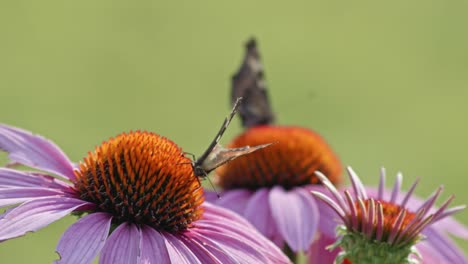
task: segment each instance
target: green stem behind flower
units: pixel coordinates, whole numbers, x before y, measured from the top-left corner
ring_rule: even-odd
[[[298,263],[297,260],[298,262],[298,257],[296,253],[292,251],[292,249],[286,244],[283,249],[283,251],[288,257],[291,261],[291,262],[296,264]]]

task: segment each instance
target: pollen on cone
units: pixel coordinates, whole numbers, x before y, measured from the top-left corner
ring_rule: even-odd
[[[203,191],[190,165],[190,161],[176,144],[166,138],[153,133],[136,131],[137,132],[124,133],[103,143],[87,156],[80,165],[75,184],[77,191],[81,194],[81,199],[92,202],[98,205],[100,210],[112,214],[117,222],[132,222],[149,225],[159,230],[174,231],[184,230],[194,221],[200,218],[202,210],[199,206],[203,201]]]
[[[229,189],[244,188],[255,190],[259,188],[280,185],[286,189],[311,184],[321,184],[315,175],[315,171],[320,171],[328,177],[333,183],[338,184],[342,181],[341,175],[342,167],[340,162],[335,154],[321,136],[310,130],[301,127],[281,126],[273,126],[267,125],[253,127],[247,130],[232,141],[228,146],[232,148],[240,147],[248,145],[252,146],[274,142],[275,144],[269,147],[237,159],[216,170],[217,182],[225,190]]]

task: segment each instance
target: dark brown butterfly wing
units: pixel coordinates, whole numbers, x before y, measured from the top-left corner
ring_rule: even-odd
[[[229,125],[232,119],[235,115],[242,100],[242,99],[243,98],[239,97],[234,104],[233,108],[230,114],[225,119],[222,125],[217,134],[209,146],[200,157],[193,162],[192,165],[195,175],[201,177],[206,176],[208,173],[202,166],[217,145],[219,141]]]
[[[243,63],[237,73],[232,78],[231,103],[234,105],[238,97],[243,97],[243,102],[239,109],[239,113],[244,127],[249,127],[257,125],[268,124],[273,123],[275,118],[270,105],[268,97],[267,89],[264,78],[263,67],[260,60],[260,55],[258,51],[255,39],[251,38],[246,45],[246,51]]]
[[[274,143],[267,143],[269,144],[264,144],[252,147],[248,146],[243,147],[239,148],[225,148],[220,145],[216,146],[213,151],[208,157],[202,164],[201,166],[207,174],[212,171],[218,167],[223,165],[237,158],[251,153],[269,146]]]

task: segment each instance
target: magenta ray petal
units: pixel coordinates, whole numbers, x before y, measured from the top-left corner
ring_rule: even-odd
[[[0,188],[0,208],[3,207],[20,203],[40,197],[59,196],[64,196],[64,193],[62,191],[58,190],[43,188],[35,188],[27,187],[25,188],[14,188],[4,189]]]
[[[399,172],[398,174],[397,172],[397,178],[394,184],[394,185],[391,196],[390,201],[392,203],[396,203],[396,200],[401,189],[402,179],[403,175]]]
[[[101,256],[99,260],[99,264],[119,264],[138,263],[138,259],[140,251],[140,240],[141,232],[136,225],[129,223],[123,223],[116,228],[108,238],[102,250]]]
[[[246,240],[255,245],[258,250],[262,250],[265,255],[274,260],[273,263],[278,261],[281,262],[285,257],[279,248],[275,246],[272,242],[261,235],[247,220],[228,210],[214,206],[206,202],[204,204],[205,212],[203,218],[198,221],[196,227],[204,230],[198,232],[203,232],[206,230],[212,230],[212,231],[228,233],[232,237],[237,237],[241,240]]]
[[[166,238],[160,233],[154,229],[148,226],[144,226],[141,228],[141,232],[140,249],[141,249],[140,256],[140,263],[144,264],[157,263],[170,263],[170,258],[166,244]]]
[[[84,264],[91,263],[100,251],[104,245],[107,237],[109,233],[112,217],[110,214],[104,213],[92,213],[80,219],[64,232],[59,242],[56,250],[60,257],[60,260],[55,261],[56,264],[60,264],[64,263],[69,264]]]
[[[192,251],[178,238],[168,233],[164,233],[164,236],[166,240],[166,245],[171,261],[170,263],[191,264],[202,264],[202,263]]]
[[[464,226],[464,225],[457,221],[452,217],[450,217],[441,220],[434,224],[434,227],[429,227],[429,229],[432,228],[437,228],[438,230],[442,230],[449,233],[462,239],[468,240],[468,227]]]
[[[318,227],[319,219],[319,214],[317,206],[312,196],[305,190],[297,188],[287,192],[280,187],[274,187],[270,193],[270,205],[272,209],[272,213],[277,224],[279,230],[292,250],[296,252],[300,250],[306,251],[310,246],[313,240]]]
[[[340,251],[340,248],[336,248],[331,251],[325,248],[334,243],[336,239],[334,235],[330,237],[324,234],[319,234],[319,238],[315,240],[307,254],[308,264],[316,264],[321,263],[326,264],[333,263],[336,257]]]
[[[201,263],[232,263],[233,259],[226,253],[224,249],[217,247],[208,241],[205,240],[201,241],[202,236],[198,234],[195,236],[190,236],[190,233],[195,234],[192,232],[185,232],[180,238],[181,242],[183,242],[190,251],[193,252]]]
[[[252,192],[244,189],[240,189],[238,190],[232,190],[222,194],[221,198],[216,201],[215,204],[229,209],[241,215],[244,215],[244,211],[246,210],[246,207],[252,196]]]
[[[1,149],[9,153],[9,157],[11,160],[30,167],[54,173],[62,176],[70,180],[75,179],[72,162],[68,158],[54,143],[38,135],[34,135],[30,132],[17,128],[11,127],[6,125],[0,124],[0,149]]]
[[[437,252],[445,258],[448,263],[455,264],[462,264],[466,263],[466,257],[460,249],[456,246],[454,242],[445,235],[439,232],[433,227],[425,228],[422,233],[426,236],[426,241],[428,245],[433,248],[433,250]]]
[[[245,208],[244,217],[264,235],[268,238],[272,239],[278,236],[278,231],[276,224],[273,220],[273,218],[269,202],[269,189],[263,188],[254,193],[250,199]]]
[[[339,216],[337,216],[335,211],[321,199],[315,199],[315,203],[317,206],[320,213],[319,220],[319,225],[318,229],[328,237],[335,237],[336,229],[338,223],[341,223]],[[314,191],[323,193],[328,192],[324,186],[320,185],[310,185],[303,187],[309,192]]]
[[[423,259],[423,263],[426,264],[437,264],[446,263],[446,260],[439,254],[438,250],[434,250],[427,241],[422,241],[414,246],[416,247],[416,248],[421,255]]]
[[[78,208],[88,206],[86,205],[92,206],[92,204],[81,200],[64,197],[46,197],[24,203],[21,205],[8,211],[0,221],[0,241],[6,240],[24,235],[28,232],[34,232],[65,216]]]
[[[58,189],[66,190],[70,190],[70,185],[55,178],[51,176],[43,175],[39,173],[33,172],[20,171],[6,168],[0,168],[0,188],[13,187],[44,187]]]
[[[214,222],[212,223],[205,223],[197,226],[197,228],[190,231],[193,237],[204,237],[203,243],[207,244],[206,239],[211,239],[211,244],[209,244],[210,250],[217,248],[218,253],[215,254],[222,259],[226,259],[221,254],[227,254],[230,258],[239,259],[249,259],[253,257],[257,260],[253,261],[241,262],[242,263],[289,263],[288,259],[281,252],[278,247],[274,246],[273,242],[267,239],[259,233],[255,229],[239,231],[239,227],[233,228],[230,230],[225,226],[232,225],[231,223],[221,224]],[[249,254],[249,256],[242,255],[244,254]]]
[[[206,251],[216,255],[217,260],[221,263],[268,263],[268,259],[263,256],[260,251],[257,250],[257,246],[251,243],[247,240],[242,241],[235,237],[231,236],[227,233],[212,231],[205,231],[206,235],[201,232],[196,232],[199,230],[195,230],[191,233],[198,233],[190,237],[190,240],[198,241],[198,244],[206,248]]]

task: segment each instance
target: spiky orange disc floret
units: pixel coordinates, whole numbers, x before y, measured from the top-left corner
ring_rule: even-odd
[[[124,133],[103,143],[87,156],[79,167],[75,184],[77,190],[81,195],[81,199],[95,203],[101,211],[112,214],[116,222],[133,222],[137,224],[145,224],[160,230],[174,232],[186,229],[194,221],[200,218],[202,211],[200,205],[204,200],[203,193],[190,165],[190,161],[176,144],[169,140],[153,133],[136,131],[137,132]]]
[[[383,217],[383,229],[382,238],[378,239],[381,241],[387,241],[392,232],[397,232],[399,233],[405,229],[411,222],[415,217],[415,214],[400,206],[392,203],[381,200],[375,200],[382,205]],[[362,209],[358,202],[356,202],[356,212],[358,223],[361,223],[363,217]],[[404,212],[404,216],[402,220],[401,224],[398,230],[393,230],[393,228],[398,219],[399,215]],[[369,212],[371,200],[369,199],[363,201],[366,211]],[[377,220],[376,218],[374,226],[377,226]],[[361,229],[357,231],[362,231]],[[404,235],[404,233],[401,234]]]
[[[283,186],[286,189],[311,184],[318,184],[320,183],[314,173],[317,170],[327,175],[333,183],[338,184],[342,181],[341,175],[342,167],[340,162],[326,142],[316,133],[310,130],[304,128],[291,126],[273,126],[268,125],[262,126],[252,127],[236,138],[230,143],[229,147],[234,148],[248,145],[252,146],[269,143],[276,142],[274,145],[237,159],[216,170],[218,176],[217,180],[220,186],[225,189],[247,188],[253,190],[264,187],[271,187],[277,185]]]

